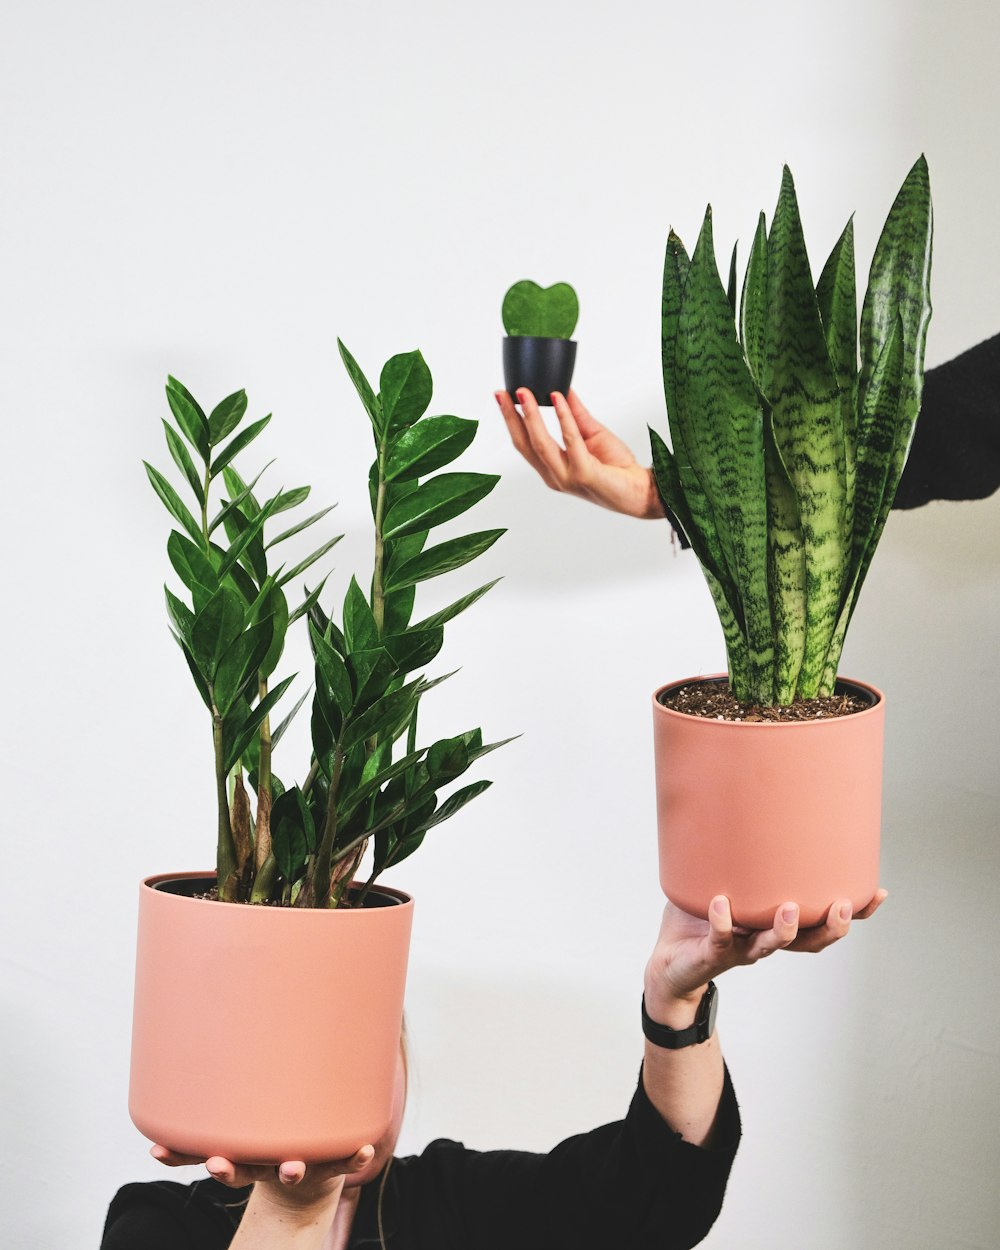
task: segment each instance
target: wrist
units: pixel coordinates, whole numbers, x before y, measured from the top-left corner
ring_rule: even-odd
[[[708,986],[708,981],[688,991],[677,991],[660,983],[651,983],[651,979],[647,977],[644,991],[645,1005],[648,1016],[657,1023],[676,1029],[688,1027],[694,1022],[700,1005]]]

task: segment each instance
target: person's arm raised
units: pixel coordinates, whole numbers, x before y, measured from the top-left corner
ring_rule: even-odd
[[[832,904],[824,924],[800,931],[798,925],[799,906],[789,901],[777,909],[771,930],[751,931],[734,926],[728,900],[720,895],[711,901],[707,922],[689,915],[670,904],[666,905],[657,942],[645,971],[644,988],[646,1013],[656,1023],[678,1031],[693,1025],[708,982],[732,967],[751,964],[782,949],[817,953],[845,936],[851,924],[851,901],[844,899]],[[724,1072],[718,1037],[714,1034],[706,1041],[670,1051],[646,1039],[642,1081],[649,1100],[672,1129],[694,1145],[710,1146],[723,1088]],[[856,918],[863,919],[873,914],[888,894],[880,889],[870,904]]]
[[[520,388],[515,396],[523,411],[519,413],[510,394],[504,391],[496,392],[495,396],[515,447],[551,489],[586,499],[610,510],[645,519],[663,518],[665,514],[651,469],[640,465],[631,451],[621,440],[593,417],[573,390],[565,396],[555,392],[550,396],[559,422],[564,446],[560,446],[546,428],[537,403],[531,391]]]

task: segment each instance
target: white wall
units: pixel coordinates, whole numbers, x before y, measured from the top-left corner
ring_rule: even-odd
[[[545,492],[508,445],[489,391],[499,383],[499,299],[512,279],[572,280],[582,296],[578,390],[643,455],[645,421],[663,424],[657,345],[659,268],[670,223],[692,244],[709,197],[721,253],[775,202],[782,161],[793,167],[816,265],[854,209],[863,267],[899,182],[920,150],[928,154],[938,212],[930,364],[997,332],[996,7],[915,3],[611,4],[239,4],[9,3],[0,44],[4,455],[5,834],[2,1203],[6,1247],[96,1246],[108,1198],[122,1181],[161,1176],[125,1113],[136,882],[147,871],[204,866],[211,860],[211,782],[204,723],[162,616],[165,518],[142,476],[141,457],[161,463],[162,380],[169,369],[210,402],[245,384],[255,413],[276,412],[260,452],[281,457],[274,484],[312,482],[317,500],[339,500],[338,590],[367,559],[366,424],[334,352],[338,333],[372,372],[393,352],[421,346],[436,377],[436,406],[483,420],[472,462],[505,475],[478,518],[511,531],[477,568],[505,582],[449,632],[447,664],[463,671],[433,698],[438,728],[524,736],[488,762],[496,786],[395,875],[419,897],[408,1005],[417,1077],[403,1148],[446,1134],[476,1145],[539,1148],[625,1111],[640,1055],[636,998],[658,921],[648,697],[658,682],[721,665],[719,634],[693,558],[671,553],[665,527],[628,522]],[[889,690],[884,878],[893,895],[880,917],[821,960],[787,957],[724,978],[720,1024],[744,1110],[746,1137],[712,1246],[883,1247],[916,1250],[996,1245],[995,1134],[997,1095],[997,733],[1000,498],[893,516],[847,648],[845,669]]]

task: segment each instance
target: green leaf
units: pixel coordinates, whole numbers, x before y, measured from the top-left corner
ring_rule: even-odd
[[[391,508],[385,518],[383,533],[386,538],[395,538],[429,529],[463,513],[491,492],[499,480],[499,476],[466,472],[441,474],[426,480],[418,489]]]
[[[275,802],[271,814],[272,849],[278,864],[279,870],[286,881],[294,881],[303,873],[308,855],[316,848],[316,832],[312,814],[298,785],[284,792]]]
[[[276,537],[270,540],[266,545],[269,550],[284,541],[303,531],[328,514],[337,505],[331,505],[310,516],[289,529],[284,531]]]
[[[735,242],[732,250],[727,289],[727,298],[733,313],[735,316],[737,304],[737,256],[738,242]]]
[[[245,619],[244,608],[237,593],[223,586],[195,616],[191,632],[191,649],[199,668],[209,683],[214,682],[219,661],[243,630]]]
[[[167,400],[176,421],[182,432],[191,444],[199,453],[202,459],[207,463],[210,454],[208,422],[203,411],[189,391],[175,378],[168,376],[166,391]]]
[[[168,615],[173,627],[186,645],[190,647],[195,620],[195,616],[190,609],[165,586],[164,586]]]
[[[272,750],[276,747],[279,742],[310,694],[311,687],[301,696],[289,712],[272,732],[271,737]]]
[[[251,559],[253,571],[261,584],[267,576],[262,543],[257,542],[267,520],[272,513],[280,496],[268,502],[250,522],[241,517],[241,523],[236,521],[237,514],[233,514],[229,521],[235,522],[240,531],[239,535],[226,552],[218,572],[221,579],[245,554]],[[250,551],[251,544],[256,544],[258,549],[254,552]]]
[[[318,601],[327,580],[325,576],[314,590],[310,593],[306,587],[306,596],[302,603],[290,613],[288,620],[289,625],[293,623],[301,617],[309,614],[314,606]]]
[[[381,435],[383,419],[381,405],[370,384],[355,360],[342,341],[338,338],[338,347],[341,357],[349,376],[355,387],[377,435]]]
[[[768,264],[767,237],[765,215],[761,211],[746,270],[740,303],[740,336],[746,361],[758,389],[763,391],[764,387],[768,285]]]
[[[422,355],[418,350],[393,356],[384,366],[381,372],[379,400],[386,430],[391,433],[413,425],[423,414],[429,405],[432,394],[432,381],[430,372]]]
[[[252,491],[264,473],[275,461],[268,462],[249,484],[245,484],[235,470],[228,467],[224,470],[223,475],[225,481],[232,484],[230,500],[226,501],[209,526],[209,534],[213,533],[220,525],[225,523],[235,511],[239,511],[244,515],[253,516],[260,510],[253,497]],[[245,504],[246,512],[242,513]]]
[[[271,414],[253,423],[230,441],[211,464],[211,473],[213,477],[219,473],[243,450],[255,439],[270,422]]]
[[[238,761],[263,722],[276,705],[297,674],[292,674],[270,690],[267,696],[259,702],[245,718],[237,717],[233,727],[228,727],[232,712],[224,720],[224,767],[228,773]]]
[[[355,650],[347,658],[347,666],[351,676],[354,693],[353,700],[353,709],[356,714],[365,711],[386,693],[390,684],[400,671],[387,649],[382,646],[374,646],[367,649]]]
[[[382,643],[401,673],[408,673],[429,664],[439,653],[443,644],[443,630],[439,627],[427,629],[412,629],[398,635],[384,637]]]
[[[219,588],[219,580],[212,563],[200,547],[174,529],[170,535],[167,545],[168,556],[174,569],[184,585],[193,594],[195,610],[199,610]]]
[[[420,683],[416,681],[410,683],[399,690],[386,694],[362,714],[345,726],[342,736],[342,746],[346,749],[369,738],[379,735],[385,730],[397,727],[410,713],[420,692]]]
[[[797,499],[805,550],[806,608],[806,635],[797,693],[803,697],[815,696],[839,612],[849,538],[845,532],[846,498],[846,461],[839,390],[830,360],[805,246],[793,181],[786,165],[768,242],[768,311],[763,391],[771,402],[774,440]]]
[[[840,395],[841,423],[844,435],[846,504],[846,531],[850,533],[853,526],[853,504],[855,487],[857,436],[855,415],[858,368],[857,352],[858,324],[854,255],[853,218],[847,224],[825,265],[817,286],[817,299],[829,354]]]
[[[322,557],[340,541],[343,536],[339,535],[329,540],[281,576],[278,581],[278,585],[282,587],[306,570]]]
[[[385,475],[386,481],[411,480],[426,475],[453,461],[467,449],[474,439],[478,428],[478,422],[446,415],[428,418],[407,429],[391,443],[386,463]]]
[[[415,625],[413,629],[418,630],[432,629],[443,626],[471,606],[502,580],[498,577],[457,600],[447,607],[431,615]]]
[[[272,619],[268,618],[245,631],[236,638],[219,661],[214,680],[215,705],[224,717],[237,697],[244,694],[250,699],[256,696],[260,670],[265,656],[270,648],[274,632]]]
[[[690,262],[681,240],[671,229],[668,234],[663,273],[661,316],[661,356],[665,398],[672,431],[676,404],[676,348],[678,321]]]
[[[353,575],[345,599],[343,612],[344,634],[348,651],[364,650],[376,646],[379,640],[379,632],[372,610],[364,593],[358,584],[356,579]]]
[[[275,505],[272,510],[272,515],[289,510],[299,505],[307,499],[312,489],[308,486],[304,486],[280,493],[275,498]]]
[[[197,543],[204,544],[204,538],[198,525],[190,512],[165,477],[151,465],[143,461],[151,485],[171,515],[178,521]]]
[[[289,622],[289,611],[286,597],[276,585],[272,585],[267,596],[266,615],[262,614],[263,619],[270,620],[272,635],[270,646],[258,665],[260,680],[267,680],[275,670],[282,656]]]
[[[386,593],[384,604],[384,628],[385,632],[393,635],[401,633],[408,628],[410,622],[415,601],[415,586],[411,585],[400,590]]]
[[[732,612],[746,639],[747,676],[755,701],[769,697],[773,651],[767,590],[767,529],[762,410],[737,337],[731,309],[717,270],[712,239],[712,220],[709,208],[688,272],[677,329],[676,422],[671,421],[671,433],[677,428],[710,512],[723,562],[721,568],[738,596]]]
[[[397,566],[390,562],[386,575],[386,588],[392,590],[430,579],[458,568],[476,558],[490,548],[505,532],[503,528],[474,533],[446,541]]]
[[[480,780],[460,789],[450,796],[424,825],[425,830],[436,826],[453,816],[467,804],[490,787],[493,782],[486,780]]]
[[[427,754],[427,766],[430,780],[436,788],[447,785],[467,770],[471,762],[467,744],[462,736],[439,740],[432,745]]]
[[[324,684],[324,694],[329,695],[342,718],[349,714],[354,697],[349,673],[344,662],[326,638],[310,620],[309,625],[309,637],[316,662],[316,685]]]
[[[204,506],[205,498],[204,487],[184,442],[167,420],[162,421],[169,451],[174,462],[186,477],[200,507]]]
[[[241,389],[222,400],[213,410],[208,419],[209,436],[212,445],[217,447],[239,424],[246,412],[248,403],[245,390]]]
[[[579,313],[578,297],[573,287],[566,283],[558,283],[544,289],[532,280],[522,280],[511,286],[505,295],[502,306],[502,319],[507,335],[517,337],[537,337],[571,339],[577,324]]]

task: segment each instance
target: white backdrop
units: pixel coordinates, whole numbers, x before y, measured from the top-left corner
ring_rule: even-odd
[[[577,389],[644,456],[646,421],[665,427],[658,364],[659,276],[668,225],[691,245],[710,197],[721,257],[775,203],[782,161],[793,168],[815,267],[855,209],[861,277],[896,189],[920,150],[928,155],[937,212],[931,365],[997,332],[997,8],[989,2],[793,4],[463,3],[51,3],[8,0],[0,48],[3,460],[5,887],[3,891],[2,1244],[21,1250],[96,1245],[108,1199],[123,1181],[162,1176],[125,1112],[136,882],[144,873],[210,864],[212,783],[204,717],[163,618],[166,518],[143,478],[141,457],[164,465],[162,380],[172,371],[208,402],[246,385],[254,414],[276,413],[259,446],[278,486],[311,482],[318,502],[337,502],[336,593],[368,562],[367,425],[334,353],[338,333],[372,374],[391,353],[422,347],[436,379],[434,409],[482,419],[470,466],[505,474],[475,525],[511,531],[476,567],[427,588],[428,607],[501,573],[502,585],[449,629],[444,661],[462,672],[428,701],[427,729],[524,735],[482,768],[497,784],[392,877],[418,896],[408,1006],[416,1078],[402,1148],[445,1134],[476,1146],[540,1148],[624,1112],[638,1068],[640,975],[659,922],[648,698],[657,683],[722,665],[721,638],[693,557],[672,552],[665,526],[624,520],[546,492],[509,447],[490,392],[500,381],[500,297],[513,279],[572,280],[582,299]],[[889,691],[883,913],[820,960],[792,956],[724,977],[719,1026],[744,1110],[746,1136],[711,1247],[995,1247],[995,1120],[1000,1081],[994,924],[998,905],[997,617],[1000,612],[1000,498],[893,515],[848,643],[844,669]],[[288,776],[305,748],[305,720],[281,751]]]

